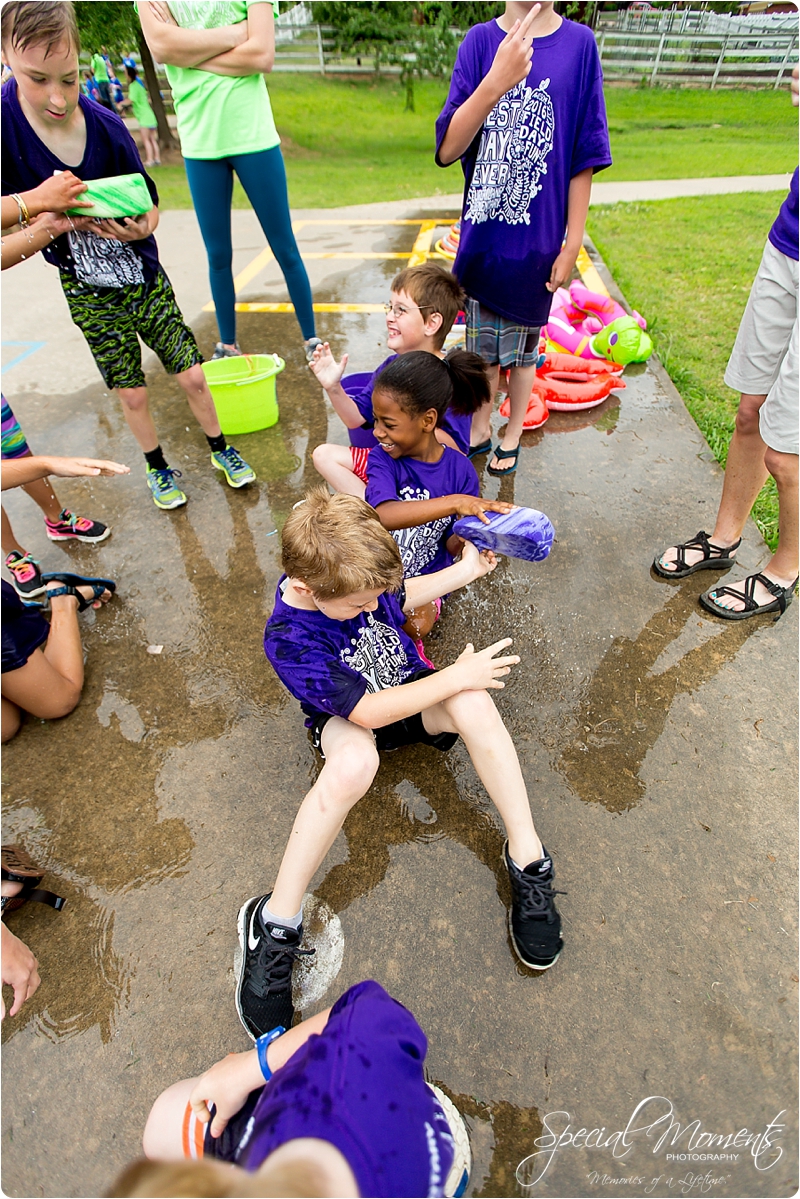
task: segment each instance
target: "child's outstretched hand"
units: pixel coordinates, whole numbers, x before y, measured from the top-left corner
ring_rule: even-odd
[[[507,514],[513,510],[516,505],[501,501],[488,501],[477,497],[465,495],[454,495],[452,499],[455,514],[459,516],[476,516],[486,524],[490,523],[484,512],[490,511]]]
[[[492,572],[496,568],[498,560],[493,551],[489,550],[479,551],[475,545],[470,542],[464,542],[461,554],[461,561],[467,569],[472,581]]]
[[[341,381],[349,357],[346,352],[338,364],[331,351],[329,343],[325,342],[321,345],[317,346],[308,367],[315,375],[322,388],[327,390],[333,387]]]
[[[505,684],[501,681],[502,677],[510,673],[511,666],[518,664],[520,660],[518,655],[496,657],[500,652],[512,644],[512,638],[506,638],[476,653],[473,644],[468,643],[452,668],[464,675],[463,688],[469,690],[503,689]]]
[[[91,230],[106,239],[124,242],[131,242],[148,237],[151,231],[151,208],[150,212],[133,217],[126,217],[119,219],[105,218],[95,221]]]
[[[34,210],[29,203],[30,211],[62,213],[68,208],[79,207],[92,207],[92,201],[84,201],[79,198],[87,189],[87,184],[80,180],[73,172],[68,170],[46,179],[31,192],[30,197],[34,205]]]
[[[487,77],[494,85],[499,94],[503,95],[527,77],[530,69],[533,53],[533,40],[529,32],[530,26],[541,11],[541,4],[534,4],[522,20],[517,20],[498,47],[492,66]]]

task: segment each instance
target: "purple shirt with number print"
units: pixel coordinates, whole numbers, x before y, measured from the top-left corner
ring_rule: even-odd
[[[317,715],[324,714],[347,718],[364,695],[402,684],[425,667],[413,643],[402,630],[406,618],[396,597],[387,593],[380,595],[376,612],[364,612],[347,621],[334,620],[318,610],[297,609],[285,603],[283,597],[287,582],[285,575],[279,582],[273,612],[266,626],[264,640],[265,654],[282,682],[300,703],[309,728]]]
[[[410,457],[393,458],[379,446],[370,451],[367,468],[366,502],[375,507],[384,502],[426,500],[454,494],[478,496],[480,492],[478,476],[471,462],[462,454],[445,445],[438,463],[426,463]],[[445,547],[457,515],[451,515],[416,526],[392,531],[402,558],[405,577],[413,577],[438,571],[450,565],[453,560]]]
[[[600,61],[592,30],[563,18],[558,31],[535,40],[529,76],[499,99],[461,159],[466,178],[459,247],[453,270],[467,294],[504,318],[527,327],[542,326],[548,319],[552,296],[545,286],[566,231],[569,181],[586,168],[601,169],[611,164]],[[470,28],[459,50],[445,106],[436,123],[436,160],[454,112],[471,96],[490,69],[505,34],[495,20]]]

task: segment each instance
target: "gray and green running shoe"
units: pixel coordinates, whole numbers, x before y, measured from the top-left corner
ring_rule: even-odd
[[[187,497],[174,482],[175,477],[181,477],[181,472],[169,469],[163,470],[157,470],[147,466],[147,480],[155,505],[162,509],[173,509],[184,505],[187,501]]]
[[[256,479],[256,474],[234,447],[229,445],[222,451],[211,453],[211,460],[213,465],[224,472],[228,484],[234,488],[240,488]]]

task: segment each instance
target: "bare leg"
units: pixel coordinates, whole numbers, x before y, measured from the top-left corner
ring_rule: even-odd
[[[509,392],[510,413],[505,434],[500,443],[502,450],[514,450],[519,444],[536,372],[535,364],[529,367],[512,367],[510,371]],[[493,470],[504,471],[512,467],[514,463],[508,459],[499,459],[494,455],[489,465]]]
[[[487,691],[464,691],[422,712],[424,726],[431,733],[458,732],[464,741],[479,777],[505,823],[511,858],[522,868],[542,858],[542,846],[534,826],[526,787],[513,741]]]
[[[26,711],[43,719],[55,719],[66,715],[76,707],[80,699],[84,678],[84,661],[77,615],[77,602],[73,596],[59,596],[51,599],[51,613],[50,632],[41,652],[35,649],[23,667],[2,674],[3,707],[3,741],[14,735],[20,726],[13,727],[14,708]],[[111,599],[111,592],[105,591],[95,607]],[[91,596],[91,587],[78,588],[87,599]],[[48,584],[48,591],[58,588],[60,584],[56,581]]]
[[[415,640],[425,637],[431,630],[436,622],[438,615],[438,610],[435,602],[431,602],[418,608],[412,609],[407,613],[407,620],[403,627],[408,636]]]
[[[57,498],[49,481],[45,478],[23,486],[23,490],[39,507],[45,516],[52,521],[57,521],[60,516],[63,506]]]
[[[212,437],[220,436],[221,429],[212,397],[204,374],[201,365],[197,364],[185,371],[180,373],[175,377],[185,393],[189,404],[195,417],[206,435]]]
[[[780,452],[767,448],[765,458],[767,470],[775,479],[778,491],[780,519],[779,540],[775,554],[767,565],[760,573],[785,588],[790,586],[798,576],[798,456]],[[730,595],[714,596],[714,601],[718,606],[737,611],[743,610],[745,604]],[[776,598],[757,582],[752,599],[759,605],[770,603]],[[733,590],[737,590],[737,583],[728,584]]]
[[[2,538],[1,542],[4,555],[9,553],[15,551],[23,555],[27,552],[18,542],[14,534],[8,517],[4,509],[2,509]]]
[[[126,420],[141,450],[146,453],[156,449],[159,443],[157,432],[149,409],[147,389],[143,387],[118,389],[118,393]]]
[[[355,496],[364,499],[366,486],[352,469],[353,462],[349,447],[326,443],[315,447],[312,456],[314,465],[318,472],[331,486],[337,492]]]
[[[315,784],[305,797],[296,816],[269,904],[270,911],[277,917],[292,918],[300,910],[303,897],[313,876],[323,861],[340,830],[349,811],[371,786],[379,765],[379,757],[372,732],[335,716],[326,725],[322,734],[322,748],[325,755],[325,764]]]
[[[766,448],[759,431],[759,411],[767,396],[742,394],[733,435],[730,443],[723,484],[723,491],[713,532],[709,540],[714,546],[727,547],[736,543],[741,536],[749,513],[769,473],[764,461]],[[677,563],[677,548],[673,546],[665,551],[658,561],[668,570]],[[687,565],[691,566],[703,558],[702,550],[686,549],[685,554]]]
[[[494,399],[499,383],[499,364],[494,364],[487,367],[491,399],[473,414],[471,429],[471,446],[477,446],[490,439],[491,435],[491,417],[493,409]]]

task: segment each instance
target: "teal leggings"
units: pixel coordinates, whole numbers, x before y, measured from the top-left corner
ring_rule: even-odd
[[[234,170],[238,176],[257,216],[275,258],[282,270],[304,339],[315,336],[315,325],[310,283],[292,230],[284,163],[278,146],[269,150],[214,159],[184,159],[190,190],[208,257],[210,285],[215,307],[221,342],[232,345],[236,339],[235,296],[232,271],[231,206]]]

